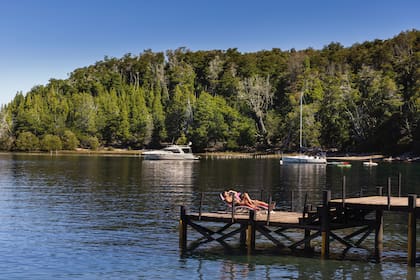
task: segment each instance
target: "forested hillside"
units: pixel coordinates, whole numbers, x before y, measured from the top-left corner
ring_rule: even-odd
[[[51,79],[48,84],[35,86],[26,94],[18,93],[12,101],[1,109],[0,130],[0,149],[22,151],[109,147],[134,149],[159,146],[163,143],[192,141],[195,151],[211,150],[250,150],[271,148],[289,152],[298,148],[299,142],[299,97],[304,92],[303,119],[304,146],[343,151],[375,151],[397,153],[420,150],[420,30],[402,32],[392,39],[358,43],[346,48],[336,41],[319,50],[309,49],[299,51],[275,49],[243,54],[236,49],[201,51],[191,51],[185,48],[161,52],[145,51],[138,55],[128,54],[121,58],[106,57],[93,65],[75,70],[64,80]]]

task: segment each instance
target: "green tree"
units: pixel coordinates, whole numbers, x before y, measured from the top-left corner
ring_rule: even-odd
[[[88,148],[90,148],[92,150],[98,150],[98,149],[100,145],[100,143],[97,137],[93,136],[87,139]]]
[[[35,151],[39,149],[39,140],[33,133],[29,132],[23,132],[18,135],[18,136],[16,140],[15,145],[16,150],[21,151],[25,151],[29,152],[31,151]]]
[[[72,131],[68,130],[65,130],[67,131],[64,131],[62,138],[63,149],[66,150],[74,150],[78,147],[80,143],[77,137]]]
[[[97,107],[94,100],[93,96],[87,93],[79,93],[73,94],[70,98],[70,104],[69,121],[72,127],[77,133],[81,134],[92,135],[96,133],[96,117]]]
[[[170,103],[167,110],[166,126],[168,133],[169,140],[174,142],[183,134],[188,135],[188,129],[191,124],[193,119],[192,110],[195,102],[195,98],[192,92],[188,90],[188,87],[180,86],[176,86],[175,90]]]
[[[40,143],[40,146],[41,150],[46,151],[52,152],[53,151],[57,151],[62,149],[62,143],[61,139],[57,136],[56,135],[46,134],[42,139]]]

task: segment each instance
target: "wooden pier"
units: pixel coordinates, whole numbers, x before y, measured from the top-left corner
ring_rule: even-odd
[[[351,248],[362,248],[371,252],[371,257],[380,262],[383,249],[383,217],[385,212],[400,212],[407,213],[408,217],[407,250],[407,265],[413,268],[416,264],[416,221],[420,214],[420,199],[415,195],[410,195],[406,197],[396,197],[379,195],[362,197],[345,198],[345,191],[340,199],[331,199],[331,191],[323,191],[322,203],[314,209],[306,204],[302,212],[277,211],[251,211],[239,213],[232,211],[207,212],[187,213],[186,208],[181,206],[179,234],[179,244],[182,252],[193,250],[204,244],[216,241],[228,250],[234,249],[231,240],[236,238],[241,248],[246,249],[251,255],[256,249],[257,237],[264,238],[272,242],[277,248],[291,252],[319,252],[321,258],[329,258],[331,243],[335,250],[342,249],[342,254],[346,254]],[[202,236],[198,239],[188,242],[187,228],[195,230]],[[372,233],[374,237],[373,248],[364,247],[364,242]],[[314,239],[321,239],[316,245]],[[293,236],[288,233],[291,229]]]

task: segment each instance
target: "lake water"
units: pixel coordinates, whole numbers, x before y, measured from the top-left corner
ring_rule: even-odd
[[[398,174],[402,177],[401,194],[414,193],[420,189],[420,164],[384,163],[372,168],[365,168],[359,163],[353,163],[352,168],[342,169],[335,166],[281,166],[277,159],[232,159],[226,160],[204,159],[192,162],[144,161],[136,157],[18,155],[0,154],[0,279],[415,279],[416,273],[420,275],[419,269],[408,269],[405,260],[406,252],[406,216],[395,214],[385,216],[384,259],[380,264],[364,260],[322,260],[318,258],[283,256],[263,253],[251,256],[244,254],[224,254],[216,243],[212,248],[181,256],[178,247],[178,225],[180,204],[195,211],[199,206],[200,193],[205,192],[203,210],[219,210],[224,208],[217,194],[228,187],[250,192],[253,197],[267,196],[270,192],[280,208],[300,211],[306,194],[310,203],[315,205],[320,202],[323,189],[331,189],[334,196],[340,196],[342,178],[345,174],[348,195],[374,194],[377,186],[386,186],[387,177],[392,177],[393,193],[398,194]]]

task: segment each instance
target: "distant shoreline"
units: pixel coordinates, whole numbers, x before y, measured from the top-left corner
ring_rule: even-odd
[[[98,150],[78,149],[73,151],[65,150],[54,152],[0,152],[3,154],[12,154],[35,155],[82,155],[125,156],[136,156],[140,157],[145,150],[112,149],[103,149]],[[285,155],[291,155],[294,153],[262,153],[254,152],[256,153],[236,152],[209,152],[205,153],[194,153],[202,158],[211,159],[230,159],[228,158],[236,159],[267,158],[280,158]],[[381,154],[373,154],[359,153],[361,154],[327,156],[327,160],[348,161],[382,160],[393,159],[389,157]]]

